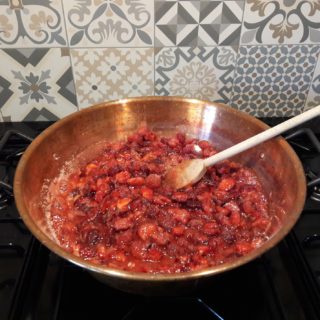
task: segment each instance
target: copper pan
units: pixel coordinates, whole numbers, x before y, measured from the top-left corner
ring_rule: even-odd
[[[14,181],[14,194],[18,210],[26,225],[37,239],[57,255],[92,272],[94,276],[116,288],[131,292],[147,294],[164,294],[183,291],[195,287],[198,283],[247,263],[276,245],[286,235],[296,222],[304,205],[306,190],[306,182],[302,166],[294,151],[283,138],[277,138],[262,144],[237,156],[236,160],[254,169],[260,177],[268,198],[271,212],[280,225],[271,238],[256,250],[234,261],[198,271],[178,274],[147,274],[121,271],[93,264],[67,252],[54,241],[48,228],[41,203],[41,189],[44,183],[55,177],[64,163],[77,154],[82,153],[88,157],[92,157],[94,152],[86,153],[87,148],[94,146],[97,153],[101,141],[121,139],[134,131],[144,122],[155,131],[168,136],[179,130],[198,138],[210,140],[220,149],[226,148],[269,127],[255,118],[225,105],[206,101],[176,97],[142,97],[103,103],[77,112],[55,123],[39,135],[30,145],[19,162]]]

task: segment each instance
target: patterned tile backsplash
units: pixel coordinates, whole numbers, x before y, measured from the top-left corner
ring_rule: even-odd
[[[156,26],[155,33],[157,47],[172,46],[201,46],[224,45],[238,45],[240,37],[242,19],[243,13],[244,1],[175,1],[155,0],[155,22]]]
[[[320,46],[303,45],[295,46],[291,45],[285,46],[260,46],[240,47],[233,84],[232,106],[252,114],[269,117],[286,115],[291,116],[297,115],[303,111],[317,60],[316,58],[320,51]]]
[[[153,17],[154,13],[153,1],[147,0],[132,0],[128,1],[118,0],[111,1],[95,0],[91,1],[75,0],[63,0],[68,37],[70,46],[75,47],[131,47],[144,47],[153,45],[154,23]]]
[[[320,104],[320,0],[180,0],[0,0],[0,121],[27,121],[56,120],[76,111],[102,101],[145,95],[175,95],[221,102],[256,116],[292,116]]]
[[[72,73],[69,48],[38,48],[36,49],[2,49],[0,52],[1,69],[0,82],[1,92],[0,90],[1,112],[4,121],[11,121],[56,120],[78,110]]]
[[[78,106],[81,108],[88,107],[96,102],[117,99],[129,96],[134,96],[153,95],[154,79],[153,71],[154,69],[153,62],[154,60],[152,48],[109,48],[107,49],[72,49],[71,52],[73,69],[78,101]]]
[[[163,48],[156,54],[155,61],[155,93],[158,95],[172,95],[218,101],[225,103],[229,103],[230,99],[237,52],[230,46],[224,47],[218,46],[216,47],[187,47]]]

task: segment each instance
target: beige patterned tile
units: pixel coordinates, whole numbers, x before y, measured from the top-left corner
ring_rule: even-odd
[[[161,48],[157,53],[155,59],[156,68],[155,81],[155,91],[156,95],[172,95],[216,101],[225,103],[229,102],[231,93],[236,56],[236,52],[234,48],[230,46],[218,46],[214,47],[189,47]]]
[[[99,0],[63,0],[68,37],[70,46],[77,47],[147,47],[153,45],[154,25],[154,1],[146,0],[136,0],[132,1],[116,0],[109,0],[105,1]]]
[[[147,95],[153,95],[153,68],[153,48],[135,48],[130,49],[126,48],[111,48],[107,49],[72,49],[71,54],[79,106],[81,108],[103,101],[129,97]]]
[[[25,49],[4,49],[0,50],[0,58],[1,64],[6,67],[1,68],[0,77],[0,99],[1,103],[0,108],[4,121],[26,121],[49,120],[57,120],[65,116],[78,110],[74,84],[72,74],[69,49],[65,48],[47,48]]]
[[[289,0],[285,1],[263,0],[247,0],[245,7],[241,39],[241,44],[279,44],[320,43],[320,4],[319,0]]]
[[[67,45],[65,27],[61,0],[43,1],[34,1],[12,0],[2,1],[0,3],[0,48],[28,48],[57,46],[62,47]]]

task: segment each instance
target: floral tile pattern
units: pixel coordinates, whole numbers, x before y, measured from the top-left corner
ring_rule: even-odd
[[[232,102],[232,106],[241,110],[257,116],[293,116],[302,112],[314,71],[318,55],[320,51],[320,46],[302,45],[289,45],[287,46],[260,46],[240,47],[234,79]]]
[[[309,92],[305,106],[305,110],[309,109],[318,105],[320,105],[320,53],[319,56],[318,60],[314,73],[312,82],[310,87]]]
[[[64,5],[68,36],[70,45],[78,47],[127,47],[142,46],[144,47],[153,45],[154,23],[153,14],[154,8],[153,1],[143,0],[126,1],[122,0],[63,0]]]
[[[243,11],[244,1],[175,1],[155,0],[155,23],[156,25],[155,34],[156,39],[154,44],[158,47],[169,46],[207,46],[219,44],[220,45],[238,45],[240,36]]]
[[[320,0],[92,0],[0,0],[0,121],[47,120],[56,120],[79,109],[106,100],[145,95],[175,95],[223,102],[257,116],[292,116],[320,104]]]
[[[153,63],[154,57],[153,52],[154,48],[142,48],[138,49],[120,48],[115,49],[111,48],[107,49],[94,49],[89,50],[81,49],[71,49],[72,60],[77,92],[79,107],[82,108],[102,101],[128,97],[147,95],[153,95],[153,89],[154,85],[153,80],[154,77],[153,72],[154,67]]]
[[[193,48],[163,48],[156,54],[155,63],[155,68],[156,72],[155,77],[155,93],[158,95],[177,95],[186,97],[195,98],[218,101],[228,103],[230,96],[233,78],[234,68],[236,60],[236,53],[232,47],[197,47]]]
[[[5,121],[11,121],[56,120],[78,110],[72,73],[70,60],[69,49],[65,48],[57,48],[53,49],[6,49],[0,50],[0,62],[7,67],[1,69],[0,84],[0,96],[1,102],[0,111]]]
[[[319,0],[285,0],[281,1],[267,0],[247,0],[245,9],[241,40],[241,44],[274,44],[283,43],[288,44],[311,43],[319,43],[320,35],[320,4]]]
[[[0,48],[39,47],[47,47],[49,46],[62,47],[67,45],[63,14],[61,0],[32,1],[14,0],[0,0]]]

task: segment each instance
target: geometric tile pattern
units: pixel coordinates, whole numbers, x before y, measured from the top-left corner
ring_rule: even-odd
[[[156,0],[155,5],[155,22],[156,26],[155,33],[155,46],[159,47],[168,46],[196,46],[225,45],[238,45],[241,31],[241,25],[244,5],[244,1],[172,1]]]
[[[13,92],[10,88],[11,83],[1,76],[0,77],[0,97],[1,105],[4,105],[10,98],[13,94]]]
[[[20,47],[29,48],[54,46],[57,47],[62,47],[67,45],[65,27],[61,0],[45,1],[1,0],[0,3],[0,48],[22,48]]]
[[[302,1],[288,0],[284,1],[264,0],[248,0],[245,9],[241,40],[242,44],[279,44],[319,43],[320,35],[320,4],[319,0],[306,0]]]
[[[302,45],[290,45],[286,46],[260,46],[240,47],[234,79],[232,102],[232,106],[256,116],[293,116],[302,112],[311,82],[318,55],[320,50],[320,46]]]
[[[154,59],[153,48],[110,48],[106,49],[93,49],[89,50],[83,49],[72,49],[71,52],[73,68],[79,107],[83,108],[93,104],[108,100],[137,96],[148,95],[153,95],[154,81],[153,83],[154,75],[153,73],[154,67],[153,63]]]
[[[163,48],[158,51],[155,58],[155,95],[173,95],[217,101],[227,103],[229,102],[232,86],[234,70],[234,66],[236,61],[236,53],[233,47],[191,47],[187,48]]]
[[[64,6],[69,44],[74,47],[120,47],[153,46],[154,24],[154,6],[153,1],[147,0],[122,1],[122,0],[105,1],[99,0],[90,1],[76,0],[63,0]]]
[[[67,48],[53,48],[49,49],[6,49],[0,50],[0,61],[6,67],[1,69],[0,85],[1,113],[4,119],[13,121],[34,120],[55,120],[78,110],[72,73],[69,51]]]
[[[256,116],[292,116],[320,104],[320,0],[145,0],[0,0],[0,122],[9,121],[57,120],[79,109],[106,100],[146,95],[176,95],[224,102]]]
[[[309,109],[318,105],[320,105],[320,53],[318,59],[318,60],[314,73],[312,82],[310,87],[309,92],[305,106],[305,110]]]

